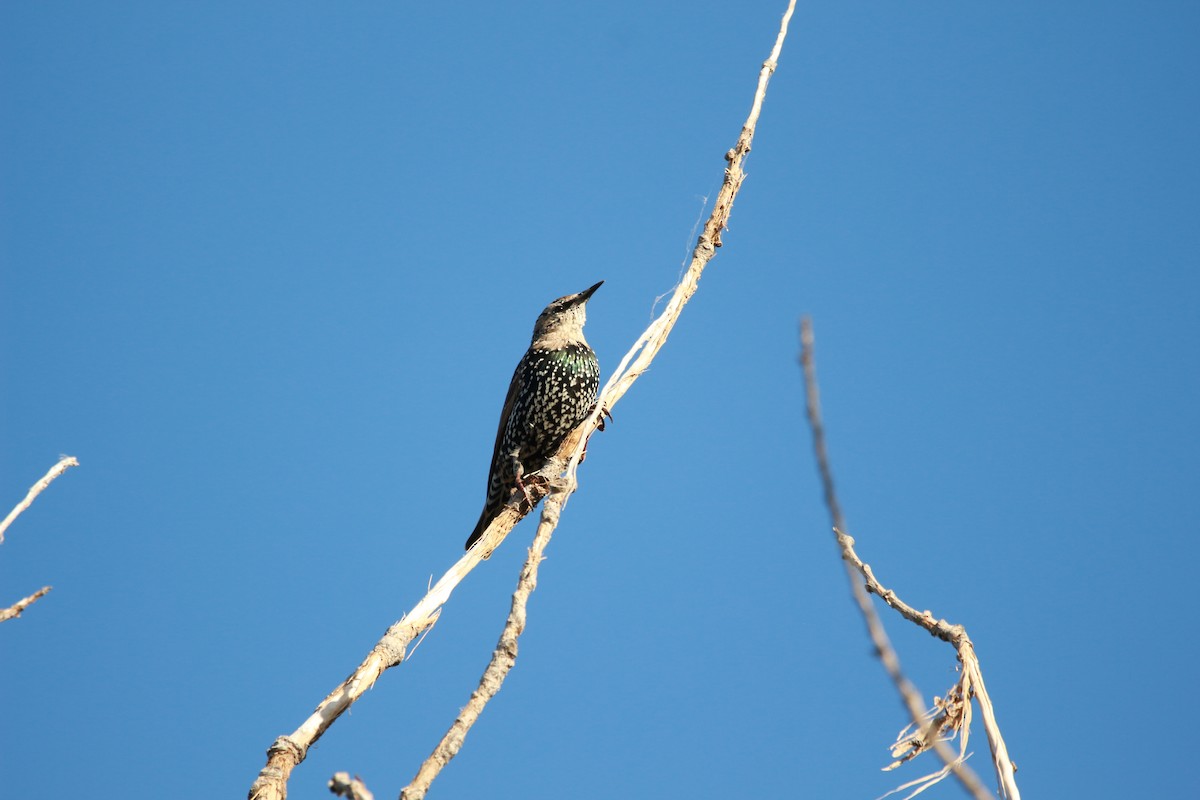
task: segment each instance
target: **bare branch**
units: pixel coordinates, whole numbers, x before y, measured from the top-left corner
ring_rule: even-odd
[[[22,599],[13,605],[4,609],[0,609],[0,622],[2,622],[19,617],[24,610],[49,592],[52,587],[46,586],[33,594]]]
[[[525,628],[527,603],[537,584],[538,571],[544,552],[557,525],[567,493],[560,489],[550,494],[543,509],[538,529],[523,566],[513,596],[510,612],[490,661],[468,702],[431,754],[421,766],[411,783],[401,791],[401,800],[423,800],[432,782],[462,747],[467,733],[477,720],[487,704],[499,691],[508,673],[515,664],[519,639]]]
[[[910,759],[929,748],[935,750],[945,765],[943,770],[918,780],[915,795],[952,772],[967,791],[978,800],[986,800],[992,797],[975,772],[964,763],[968,735],[970,687],[961,685],[958,693],[952,692],[931,715],[927,714],[921,694],[902,672],[898,656],[869,597],[869,593],[876,593],[895,608],[902,604],[893,592],[884,589],[854,551],[854,540],[844,532],[846,528],[836,493],[826,445],[813,352],[813,335],[811,321],[805,317],[801,325],[801,362],[806,390],[806,410],[813,437],[814,452],[826,502],[854,596],[879,657],[897,689],[916,729],[912,735],[903,736],[892,753],[900,759],[892,767]],[[945,742],[943,737],[962,728],[961,749],[957,755]],[[912,613],[903,615],[938,635],[931,627],[919,621],[933,616],[928,612],[921,616],[909,608]],[[957,628],[965,639],[961,626],[950,626],[942,620],[940,625]],[[963,679],[969,680],[970,671],[964,668]],[[1007,794],[1011,800],[1019,800],[1019,794]]]
[[[549,492],[548,486],[530,485],[530,503],[518,497],[489,526],[479,542],[454,565],[412,611],[392,626],[359,667],[320,704],[311,716],[292,734],[279,737],[267,751],[268,760],[249,791],[250,800],[284,800],[291,771],[305,757],[308,747],[377,680],[384,670],[401,663],[412,639],[432,625],[451,593],[466,574],[493,551],[517,523]],[[599,426],[602,415],[613,407],[650,363],[665,342],[684,305],[695,292],[702,271],[715,254],[745,174],[741,166],[749,152],[768,82],[776,66],[796,0],[790,0],[770,57],[762,66],[752,108],[735,146],[726,154],[725,178],[712,213],[699,238],[689,268],[663,312],[639,338],[604,387],[593,413],[565,440],[556,457],[566,459],[566,480],[560,505],[547,502],[537,536],[549,539],[554,527],[544,528],[548,513],[554,515],[556,525],[558,512],[578,486],[576,472],[591,433]],[[456,753],[462,739],[453,744],[458,719],[444,741]],[[431,759],[439,758],[437,749]]]
[[[17,504],[0,525],[0,543],[4,542],[4,534],[13,521],[31,505],[34,499],[56,479],[70,467],[79,466],[77,459],[70,456],[64,456],[38,481],[32,486],[23,500]]]
[[[402,800],[421,800],[440,771],[460,750],[466,735],[488,702],[499,690],[517,655],[519,635],[524,631],[528,598],[536,585],[538,567],[566,500],[578,489],[577,471],[591,433],[598,427],[603,414],[612,409],[651,362],[668,337],[684,306],[696,290],[701,273],[721,243],[721,234],[727,225],[734,201],[745,175],[741,165],[750,149],[770,75],[775,70],[795,3],[791,0],[782,21],[773,50],[761,70],[751,110],[735,146],[725,155],[729,165],[713,211],[698,240],[690,266],[663,312],[633,344],[603,388],[594,412],[565,442],[559,453],[570,452],[565,479],[546,502],[538,530],[521,573],[508,618],[490,662],[468,702],[411,783],[401,793]]]
[[[721,236],[728,224],[734,202],[746,175],[743,169],[744,158],[749,153],[770,78],[776,68],[796,1],[791,0],[783,16],[773,49],[761,68],[751,109],[735,145],[724,155],[728,165],[711,214],[700,235],[687,270],[663,311],[642,334],[622,360],[600,393],[600,402],[592,417],[598,421],[604,410],[611,410],[648,366],[667,339],[684,306],[696,291],[702,272],[722,244]],[[582,443],[576,450],[582,452]]]
[[[512,529],[549,490],[546,486],[531,482],[528,486],[531,504],[518,495],[514,503],[504,507],[477,544],[464,554],[408,613],[390,627],[355,670],[324,699],[310,716],[293,733],[278,737],[267,752],[267,762],[253,783],[249,793],[250,800],[283,800],[286,796],[286,784],[294,767],[304,760],[309,747],[374,684],[385,670],[402,663],[412,642],[435,624],[442,608],[462,580],[505,538]],[[560,448],[558,459],[581,441],[592,423],[589,419],[573,432]]]

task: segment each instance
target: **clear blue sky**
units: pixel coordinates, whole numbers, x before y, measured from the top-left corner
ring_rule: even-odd
[[[500,402],[539,309],[603,278],[587,330],[607,375],[673,285],[745,114],[784,1],[615,3],[5,3],[0,9],[0,513],[64,452],[81,459],[10,531],[0,551],[0,603],[51,583],[55,591],[0,632],[0,782],[7,796],[115,796],[150,785],[182,798],[242,797],[275,736],[291,731],[455,558],[478,513]],[[544,568],[515,672],[433,790],[438,797],[873,797],[920,772],[879,773],[904,716],[852,608],[812,466],[796,361],[798,317],[814,316],[830,446],[851,531],[881,578],[911,602],[969,627],[1027,797],[1196,797],[1197,627],[1189,566],[1199,558],[1197,307],[1200,296],[1200,8],[1196,4],[887,2],[802,3],[772,85],[729,233],[668,345],[595,441]],[[396,796],[465,701],[494,645],[533,523],[527,522],[460,589],[410,663],[388,673],[293,774],[292,798],[322,798],[332,771],[361,773],[379,797]],[[954,681],[952,652],[888,618],[905,666],[928,697]],[[990,779],[982,729],[972,763]],[[927,797],[961,797],[949,783]]]

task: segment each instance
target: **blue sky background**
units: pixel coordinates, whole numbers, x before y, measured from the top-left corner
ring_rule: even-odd
[[[52,583],[54,592],[0,632],[0,782],[8,796],[112,796],[150,785],[184,798],[243,796],[275,736],[292,731],[455,559],[479,512],[499,404],[540,308],[603,278],[587,331],[607,375],[674,284],[743,119],[783,1],[614,3],[7,3],[0,7],[0,498],[5,512],[63,452],[81,460],[14,525],[0,551],[0,603]],[[1026,797],[1197,797],[1198,640],[1189,565],[1197,560],[1200,247],[1200,7],[1192,3],[802,3],[773,82],[726,241],[660,357],[596,439],[541,576],[516,670],[434,788],[437,797],[874,797],[933,766],[880,773],[905,714],[868,646],[834,549],[803,423],[796,322],[812,314],[832,457],[851,531],[880,578],[914,605],[969,627]],[[456,593],[431,636],[324,737],[290,782],[292,798],[321,798],[335,770],[361,774],[379,797],[396,796],[465,702],[493,648],[533,525],[528,521]],[[904,665],[928,697],[954,683],[952,651],[888,617]],[[972,763],[991,780],[981,728]],[[949,783],[927,797],[961,797]]]

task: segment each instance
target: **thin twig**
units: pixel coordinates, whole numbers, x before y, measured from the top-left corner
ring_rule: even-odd
[[[854,596],[880,660],[896,687],[918,732],[905,739],[905,760],[928,748],[934,749],[945,764],[945,769],[920,781],[922,785],[913,795],[945,776],[947,770],[951,771],[967,791],[978,800],[993,798],[975,772],[963,762],[965,752],[955,753],[941,738],[947,716],[941,715],[928,720],[922,695],[903,673],[897,654],[870,599],[869,592],[876,590],[891,605],[899,602],[894,593],[882,589],[874,579],[869,567],[859,559],[853,548],[854,540],[844,532],[846,528],[836,493],[826,445],[813,352],[813,335],[811,321],[805,317],[801,325],[801,359],[806,392],[806,413],[812,431],[814,452],[826,502]],[[963,692],[963,701],[969,703],[969,692]],[[1011,800],[1020,799],[1010,795]]]
[[[65,455],[39,480],[30,488],[23,500],[18,503],[0,524],[0,543],[4,542],[4,533],[20,514],[29,508],[35,498],[70,467],[79,466],[78,459]],[[50,586],[46,586],[33,594],[22,599],[8,608],[0,609],[0,622],[19,617],[24,610],[52,590]]]
[[[855,551],[853,538],[835,529],[842,547],[844,560],[862,577],[866,591],[879,597],[902,616],[936,637],[954,646],[963,668],[960,686],[966,699],[972,698],[979,703],[1002,795],[1011,800],[1019,800],[1020,794],[1015,781],[1015,771],[995,717],[994,707],[986,690],[979,661],[972,642],[964,627],[935,617],[930,611],[919,612],[878,581],[869,565],[863,562]]]
[[[38,481],[32,486],[23,500],[17,504],[0,525],[0,543],[4,542],[4,533],[16,518],[30,506],[35,498],[54,480],[71,467],[79,466],[77,459],[70,456],[64,456]]]
[[[46,586],[33,594],[22,599],[13,605],[4,609],[0,609],[0,622],[2,622],[19,617],[23,611],[50,591],[52,587]]]

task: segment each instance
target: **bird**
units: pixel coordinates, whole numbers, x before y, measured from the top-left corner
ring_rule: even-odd
[[[584,421],[595,406],[599,380],[599,363],[595,353],[586,341],[583,332],[586,302],[605,281],[601,281],[583,291],[556,299],[543,310],[535,323],[531,343],[515,370],[502,408],[488,475],[485,502],[478,521],[466,544],[467,551],[475,544],[516,490],[526,491],[521,476],[536,473],[557,450],[568,433]]]

